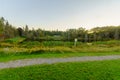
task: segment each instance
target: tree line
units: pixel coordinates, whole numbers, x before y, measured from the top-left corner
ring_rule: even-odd
[[[93,28],[90,30],[86,30],[86,29],[81,27],[77,29],[68,29],[65,31],[53,30],[55,31],[49,31],[40,29],[40,28],[36,30],[33,28],[34,29],[29,29],[29,27],[27,24],[25,27],[21,27],[17,28],[13,26],[6,20],[2,17],[0,19],[0,39],[4,38],[4,40],[6,39],[18,37],[25,37],[27,41],[74,41],[75,38],[79,39],[77,40],[83,42],[99,41],[117,40],[119,40],[120,38],[120,26],[111,26],[97,27]]]

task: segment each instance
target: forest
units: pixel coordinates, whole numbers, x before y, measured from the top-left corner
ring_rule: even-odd
[[[0,41],[4,41],[2,40],[18,37],[22,37],[27,38],[24,40],[29,41],[41,41],[39,42],[46,41],[74,41],[75,38],[79,39],[77,40],[81,42],[86,42],[101,41],[118,40],[120,39],[120,26],[107,26],[99,27],[95,27],[89,30],[85,29],[86,28],[81,27],[77,29],[68,29],[65,31],[55,30],[51,31],[39,29],[29,29],[29,26],[28,25],[17,27],[19,26],[15,27],[8,22],[4,17],[1,17],[0,20]]]

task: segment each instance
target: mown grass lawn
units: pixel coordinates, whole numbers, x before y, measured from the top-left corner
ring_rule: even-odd
[[[0,70],[0,80],[120,80],[120,60],[109,60],[107,61],[101,61],[85,62],[80,62],[64,63],[60,63],[48,65],[47,64],[41,65],[30,66],[26,67],[10,69],[6,69]]]
[[[74,53],[68,52],[61,53],[57,52],[45,52],[41,53],[36,53],[38,54],[34,53],[34,54],[25,53],[21,54],[23,53],[18,54],[20,53],[12,54],[4,54],[4,53],[0,55],[0,62],[5,62],[13,60],[25,59],[40,58],[60,58],[75,57],[90,56],[100,56],[115,55],[120,55],[120,53],[118,52],[78,52]]]

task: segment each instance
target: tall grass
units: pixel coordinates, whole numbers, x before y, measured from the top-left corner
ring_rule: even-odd
[[[11,55],[15,54],[13,55],[17,54],[15,55],[20,54],[39,54],[43,53],[41,54],[48,53],[55,53],[53,52],[58,53],[99,53],[99,52],[103,53],[107,52],[105,53],[109,52],[107,53],[114,52],[118,52],[119,54],[120,50],[120,41],[103,41],[105,42],[101,41],[103,42],[97,41],[99,42],[86,43],[78,42],[76,47],[75,45],[74,47],[74,42],[70,42],[54,41],[47,41],[41,42],[35,41],[25,42],[19,43],[19,39],[19,38],[15,39],[13,39],[13,41],[16,40],[17,42],[18,43],[5,42],[1,42],[0,45],[0,55],[7,54]],[[24,40],[22,39],[20,39],[20,40]]]
[[[34,53],[49,52],[62,52],[60,53],[67,52],[120,52],[120,41],[111,41],[111,42],[109,41],[105,42],[107,41],[103,42],[98,42],[88,43],[90,44],[86,43],[80,43],[82,42],[77,43],[77,46],[75,47],[73,42],[66,42],[56,41],[40,42],[35,41],[31,42],[25,42],[21,44],[20,43],[16,44],[6,43],[0,43],[0,47],[1,45],[0,51],[7,52],[7,53],[12,52],[10,53],[14,52],[12,53],[17,52],[21,52]]]

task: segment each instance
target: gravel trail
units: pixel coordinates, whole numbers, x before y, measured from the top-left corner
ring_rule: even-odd
[[[112,55],[110,56],[92,56],[78,57],[63,58],[52,58],[48,59],[46,58],[42,58],[28,59],[19,60],[6,62],[5,63],[3,62],[0,63],[0,69],[11,68],[21,67],[33,65],[40,64],[49,64],[58,63],[63,62],[61,63],[66,62],[81,62],[90,61],[94,61],[109,60],[116,59],[120,59],[120,55]]]

